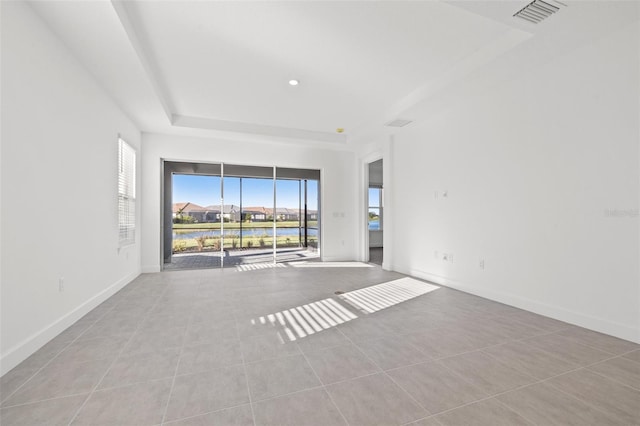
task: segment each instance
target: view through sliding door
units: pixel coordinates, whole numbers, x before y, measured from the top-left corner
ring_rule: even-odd
[[[165,162],[165,190],[164,269],[213,268],[248,265],[262,265],[288,261],[305,260],[319,257],[319,171],[313,170],[221,164],[217,165],[195,163]],[[166,217],[170,210],[170,222]]]

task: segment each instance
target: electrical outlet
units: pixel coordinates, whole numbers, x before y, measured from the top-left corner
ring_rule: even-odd
[[[64,277],[60,277],[59,280],[59,292],[63,292],[64,290]]]
[[[446,262],[449,261],[449,255],[445,253],[444,253],[442,257],[442,260]]]
[[[486,269],[485,268],[485,263],[484,259],[481,259],[479,262],[479,268],[482,270]]]

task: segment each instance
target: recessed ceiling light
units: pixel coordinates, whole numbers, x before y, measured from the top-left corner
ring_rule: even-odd
[[[289,85],[294,86],[300,85],[299,84],[299,80],[293,79],[291,80],[289,80]]]

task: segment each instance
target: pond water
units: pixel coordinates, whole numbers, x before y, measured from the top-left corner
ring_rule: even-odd
[[[191,239],[203,236],[220,236],[220,230],[191,231],[183,230],[175,231],[174,229],[173,234],[173,240],[187,239]],[[269,237],[273,236],[273,228],[249,228],[245,229],[242,229],[242,237],[259,237],[265,235]],[[276,233],[276,237],[297,237],[300,232],[298,228],[277,228]],[[225,238],[236,236],[240,236],[240,229],[233,229],[231,230],[225,230],[224,233]],[[318,230],[315,228],[308,228],[308,236],[318,237]]]

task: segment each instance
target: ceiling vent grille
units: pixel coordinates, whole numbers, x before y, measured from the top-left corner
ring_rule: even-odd
[[[403,127],[413,122],[411,120],[401,119],[397,119],[386,123],[387,128],[388,127],[397,127],[395,128]]]
[[[537,24],[541,22],[559,10],[559,7],[542,0],[535,0],[526,6],[512,16],[520,18],[532,23]]]

